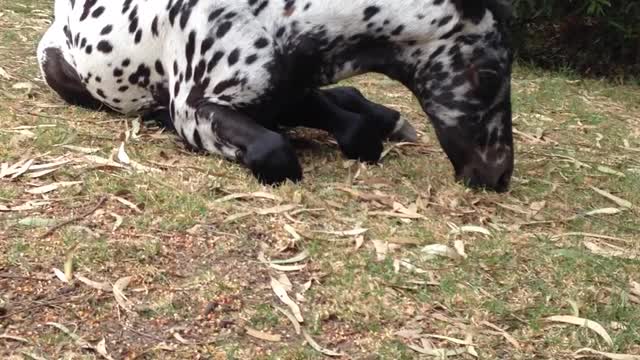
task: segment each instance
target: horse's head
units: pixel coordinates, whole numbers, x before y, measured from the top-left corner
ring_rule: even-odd
[[[514,155],[512,132],[511,94],[510,85],[512,56],[506,22],[508,18],[504,8],[494,0],[452,0],[450,9],[457,11],[457,16],[441,22],[439,38],[411,55],[417,70],[412,81],[423,108],[432,121],[441,145],[454,166],[456,178],[473,187],[484,187],[500,192],[508,190],[513,169]]]

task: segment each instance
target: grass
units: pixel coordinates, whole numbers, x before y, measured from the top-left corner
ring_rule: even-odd
[[[404,88],[382,76],[362,76],[347,82],[361,88],[369,98],[400,110],[420,131],[422,146],[395,148],[379,166],[364,166],[345,161],[325,134],[299,130],[293,135],[305,143],[298,151],[306,172],[305,182],[271,189],[260,186],[243,168],[216,158],[186,152],[173,136],[150,126],[141,130],[139,139],[127,142],[126,151],[133,160],[161,171],[149,173],[85,166],[81,155],[58,144],[99,149],[94,155],[108,158],[132,120],[66,106],[39,79],[33,50],[53,6],[48,0],[0,0],[0,66],[11,78],[0,78],[0,164],[36,157],[39,164],[62,156],[74,160],[44,178],[0,179],[0,205],[14,206],[37,200],[48,202],[31,210],[0,212],[0,332],[25,339],[19,342],[0,337],[1,358],[28,353],[50,358],[99,357],[46,323],[61,323],[93,345],[105,338],[107,352],[115,358],[321,359],[274,306],[287,307],[274,296],[269,280],[282,274],[257,260],[262,253],[271,258],[289,258],[306,249],[305,269],[286,273],[293,287],[289,294],[300,306],[305,320],[302,327],[321,345],[359,359],[413,359],[419,355],[407,345],[421,345],[420,341],[396,334],[408,330],[463,339],[470,334],[481,359],[571,359],[576,350],[587,347],[610,352],[640,354],[640,303],[630,291],[630,281],[640,281],[638,207],[640,203],[640,163],[636,152],[640,145],[640,89],[517,65],[513,81],[517,162],[512,190],[504,195],[469,191],[453,181],[450,165],[415,101]],[[71,251],[74,274],[113,284],[122,277],[132,277],[124,295],[137,306],[131,313],[120,308],[112,293],[95,290],[75,279],[69,285],[52,276],[51,268],[63,269]],[[590,329],[546,321],[549,316],[575,314],[602,324],[614,342],[610,346]],[[110,197],[100,209],[42,238],[48,227],[18,223],[30,218],[66,220],[90,210],[104,194]],[[463,241],[468,259],[428,258],[420,249],[429,244],[453,244],[454,239]],[[637,207],[608,215],[583,216],[587,211],[621,206],[591,190],[592,185],[630,202]],[[393,201],[416,209],[425,219],[409,220],[377,215],[376,211],[391,211]],[[82,182],[42,195],[28,194],[25,190],[59,181]],[[316,231],[340,231],[368,228],[358,249],[354,237],[325,234]],[[490,231],[490,236],[475,233],[451,234],[451,226],[478,225]],[[282,337],[278,342],[263,341],[246,335],[247,327]],[[269,193],[272,198],[254,197],[217,201],[226,195],[259,192]],[[294,204],[295,210],[258,215],[247,212]],[[599,253],[589,245],[616,246],[620,251]],[[518,347],[486,324],[493,324],[517,340]],[[458,345],[432,338],[433,346],[454,349]],[[381,256],[374,244],[385,246],[386,241],[394,246]],[[34,87],[28,92],[13,85],[28,82]],[[294,228],[302,237],[296,241],[284,225]],[[8,129],[52,125],[19,132]],[[115,199],[115,195],[135,205],[140,211]]]

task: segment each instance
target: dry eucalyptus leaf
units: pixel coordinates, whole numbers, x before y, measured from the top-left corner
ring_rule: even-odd
[[[121,216],[113,212],[109,214],[116,219],[112,228],[112,232],[114,232],[118,230],[121,226],[123,224],[124,218]]]
[[[623,178],[626,175],[623,173],[606,166],[598,166],[596,169],[600,172],[605,174],[612,175]]]
[[[454,224],[449,223],[451,224],[449,224],[452,229],[449,234],[475,233],[478,233],[483,234],[489,236],[491,236],[491,232],[487,229],[483,227],[479,226],[475,226],[469,225],[461,226],[459,227]]]
[[[255,192],[253,193],[237,193],[228,195],[215,200],[214,202],[218,203],[233,200],[248,198],[255,198],[266,199],[276,201],[282,201],[282,199],[275,195],[263,192]]]
[[[632,294],[640,297],[640,283],[634,281],[630,281],[630,291]]]
[[[7,334],[0,334],[0,339],[8,340],[25,343],[29,343],[29,341],[27,339],[20,337]]]
[[[53,268],[52,270],[54,274],[57,278],[63,282],[68,284],[69,283],[69,279],[67,277],[64,272],[57,268]]]
[[[333,357],[340,357],[346,355],[342,353],[341,353],[325,348],[320,345],[313,339],[311,337],[304,329],[302,333],[305,339],[310,346],[315,350],[325,355]]]
[[[285,309],[281,308],[277,306],[273,305],[276,310],[277,310],[287,317],[293,326],[296,333],[296,334],[300,334],[301,332],[301,328],[299,323],[295,317],[295,316]]]
[[[487,321],[482,321],[481,324],[486,326],[494,330],[499,334],[503,336],[507,341],[517,349],[521,349],[521,346],[519,342],[511,335],[501,328]]]
[[[18,224],[25,226],[34,227],[48,227],[57,224],[57,220],[53,219],[34,217],[29,217],[19,220]]]
[[[254,329],[249,327],[245,327],[246,332],[249,336],[262,340],[272,342],[280,342],[281,340],[281,336],[276,334],[272,334],[260,331]]]
[[[617,208],[603,208],[599,209],[595,209],[585,213],[586,216],[605,215],[613,215],[618,214],[622,212],[622,210]]]
[[[10,179],[15,179],[27,172],[33,164],[34,160],[35,159],[30,159],[20,165],[20,167],[14,169],[13,174]],[[14,164],[15,167],[18,164]],[[7,171],[11,171],[11,167],[10,169]]]
[[[362,235],[368,231],[368,229],[362,228],[354,228],[356,229],[341,231],[313,231],[316,233],[320,233],[330,235],[334,235],[340,237],[349,237]]]
[[[47,325],[55,327],[60,330],[68,336],[72,338],[77,345],[84,349],[88,349],[94,351],[105,359],[109,360],[113,360],[113,358],[107,354],[106,349],[106,345],[102,345],[99,343],[97,347],[90,344],[90,343],[74,333],[69,330],[68,328],[61,324],[53,322],[48,322]]]
[[[142,214],[143,212],[138,206],[131,202],[123,198],[116,196],[112,195],[111,197],[117,201],[133,210],[133,211],[137,213]]]
[[[461,240],[455,240],[454,243],[454,248],[458,255],[463,258],[466,259],[468,257],[465,251],[465,249],[464,242]]]
[[[626,208],[632,208],[633,204],[630,202],[626,200],[616,196],[606,191],[600,189],[593,186],[589,187],[594,191],[602,196],[607,198],[615,203],[620,206]]]
[[[131,276],[127,277],[124,277],[117,280],[112,287],[112,291],[115,299],[119,306],[128,312],[133,312],[134,304],[125,296],[123,292],[125,288],[129,285],[129,283],[132,278]]]
[[[583,348],[578,350],[574,353],[574,357],[576,358],[593,357],[591,355],[597,355],[607,358],[611,360],[640,360],[640,355],[622,354],[603,352],[599,351],[589,348]],[[582,355],[582,354],[589,353],[590,355]]]
[[[455,250],[448,246],[443,244],[431,244],[422,248],[422,252],[426,254],[428,258],[434,258],[438,256],[443,257],[447,257],[453,259],[459,259],[462,257]]]
[[[298,206],[296,205],[291,204],[289,205],[281,205],[269,208],[257,210],[256,213],[259,215],[267,215],[278,214],[288,212],[296,208]]]
[[[608,244],[600,245],[590,241],[583,241],[584,246],[591,252],[596,255],[607,257],[615,257],[627,259],[636,259],[638,256],[624,249],[616,247],[612,245]]]
[[[274,292],[279,299],[286,305],[290,308],[295,318],[299,322],[303,322],[304,320],[301,313],[299,306],[290,298],[285,287],[286,286],[277,279],[271,277],[271,286]]]
[[[288,259],[274,259],[270,260],[271,263],[276,264],[290,264],[300,262],[306,260],[309,256],[309,254],[307,250],[303,250],[303,251],[296,255]]]
[[[83,158],[85,162],[86,162],[99,166],[118,168],[124,169],[126,167],[125,166],[119,163],[109,159],[95,155],[85,155]]]
[[[558,316],[552,316],[547,318],[548,321],[565,323],[580,326],[586,327],[591,330],[598,334],[609,346],[613,346],[613,340],[604,328],[599,324],[591,320],[586,319],[573,316],[565,316],[562,315]]]
[[[69,181],[65,182],[58,182],[38,187],[26,190],[24,191],[30,194],[45,194],[56,190],[63,187],[68,187],[81,184],[84,183],[81,181]]]
[[[295,228],[290,225],[286,224],[284,226],[284,230],[292,236],[294,241],[299,241],[303,239],[303,237],[299,234]]]
[[[92,154],[97,152],[101,150],[98,148],[93,148],[83,147],[71,145],[60,145],[60,147],[73,151],[85,154]]]
[[[97,290],[100,290],[106,292],[111,292],[112,290],[112,286],[107,282],[97,282],[89,279],[81,275],[76,275],[76,279],[86,285]]]
[[[14,78],[6,71],[6,70],[1,67],[0,68],[0,77],[4,78],[6,80],[10,80]]]

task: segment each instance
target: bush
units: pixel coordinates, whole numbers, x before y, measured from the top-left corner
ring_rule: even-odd
[[[514,0],[516,51],[521,58],[543,65],[552,66],[570,66],[584,73],[596,75],[613,75],[622,72],[626,75],[640,74],[640,1],[636,0]]]

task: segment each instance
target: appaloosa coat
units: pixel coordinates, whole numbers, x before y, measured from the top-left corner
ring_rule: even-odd
[[[385,139],[399,132],[399,138],[413,138],[412,129],[394,111],[369,102],[352,89],[316,90],[321,87],[364,72],[380,72],[400,81],[415,94],[435,128],[438,138],[454,167],[456,176],[473,186],[485,186],[501,191],[508,188],[513,166],[510,93],[511,53],[506,32],[507,8],[497,0],[157,0],[55,0],[55,19],[38,46],[38,60],[47,83],[68,102],[95,107],[103,104],[116,111],[131,114],[166,111],[178,134],[193,147],[243,162],[260,180],[269,183],[301,179],[301,169],[292,147],[277,130],[279,125],[316,127],[332,132],[347,156],[375,162]]]

